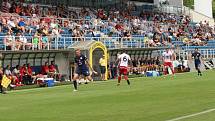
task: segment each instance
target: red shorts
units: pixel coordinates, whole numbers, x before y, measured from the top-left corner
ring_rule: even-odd
[[[121,66],[123,67],[119,67],[119,74],[121,75],[124,74],[122,75],[127,75],[128,73],[128,68],[126,67]]]
[[[164,66],[167,67],[173,67],[173,66],[172,62],[164,62]]]

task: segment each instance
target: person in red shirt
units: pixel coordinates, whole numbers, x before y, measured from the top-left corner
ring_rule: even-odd
[[[44,75],[48,75],[49,71],[49,69],[48,62],[45,62],[45,65],[42,66],[42,74]]]
[[[49,65],[49,73],[50,71],[49,76],[53,78],[55,77],[56,79],[58,76],[59,75],[55,75],[57,71],[56,69],[56,65],[55,65],[54,61],[51,61],[51,65]]]
[[[26,73],[30,76],[32,76],[32,68],[28,62],[27,67],[27,72],[29,73]]]
[[[52,73],[56,72],[56,67],[54,61],[51,61],[51,65],[49,65],[49,72],[54,72]]]
[[[20,81],[23,82],[23,77],[26,71],[26,64],[25,64],[21,67],[20,68]]]

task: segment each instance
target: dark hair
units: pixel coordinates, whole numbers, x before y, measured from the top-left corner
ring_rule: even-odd
[[[124,49],[123,48],[122,53],[126,53],[126,50]]]

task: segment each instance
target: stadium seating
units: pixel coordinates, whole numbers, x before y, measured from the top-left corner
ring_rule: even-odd
[[[52,48],[65,49],[73,43],[78,40],[71,37],[77,37],[84,38],[81,40],[90,41],[94,36],[93,40],[102,41],[108,48],[123,47],[133,48],[146,47],[147,42],[144,42],[144,37],[147,36],[153,40],[155,39],[147,34],[161,33],[161,35],[157,34],[160,41],[165,41],[161,38],[168,38],[169,34],[168,29],[174,30],[175,35],[167,45],[172,44],[178,46],[180,46],[185,49],[192,49],[197,47],[201,49],[209,49],[214,48],[215,44],[214,38],[212,33],[211,40],[207,41],[207,44],[198,46],[187,45],[180,39],[176,39],[176,36],[181,25],[182,26],[190,31],[188,32],[184,30],[182,33],[186,33],[187,38],[193,39],[193,32],[198,33],[199,25],[196,24],[200,24],[203,30],[208,27],[207,23],[193,23],[190,19],[190,17],[173,14],[154,12],[152,11],[157,8],[153,5],[144,4],[140,6],[135,6],[135,9],[130,12],[130,14],[123,11],[128,10],[129,6],[118,13],[114,13],[114,11],[105,11],[104,9],[102,13],[100,10],[92,9],[87,9],[77,8],[72,11],[80,16],[74,20],[67,18],[57,17],[52,15],[53,18],[43,17],[38,13],[37,18],[34,16],[14,16],[13,19],[17,19],[17,21],[22,18],[26,23],[30,23],[29,25],[25,25],[26,30],[27,29],[31,28],[31,32],[22,33],[27,38],[28,42],[32,42],[32,38],[39,29],[43,29],[44,26],[48,26],[50,34],[51,34],[53,29],[52,25],[51,25],[53,21],[58,22],[53,24],[57,24],[57,31],[59,31],[59,36],[55,38],[49,40]],[[1,27],[0,38],[0,48],[2,51],[5,47],[3,41],[6,34],[9,30]],[[117,40],[124,37],[125,31],[130,31],[129,39],[122,39],[120,43],[114,40]],[[77,36],[74,32],[77,26],[81,27],[77,30],[84,34]],[[115,21],[110,18],[115,17],[111,14],[108,16],[104,13],[112,13],[118,16]],[[40,22],[36,25],[30,22],[35,20]],[[116,44],[123,44],[120,46],[116,46]],[[10,21],[6,16],[5,20]],[[148,48],[149,47],[154,44],[149,44]],[[206,32],[204,34],[203,36],[206,36]],[[86,21],[85,18],[89,18]],[[47,24],[50,22],[51,20],[51,24]],[[109,37],[112,37],[111,41]],[[107,39],[101,39],[105,37]],[[105,16],[108,18],[103,18]],[[3,18],[2,20],[0,22],[3,22]],[[157,30],[161,32],[156,32]],[[91,33],[94,32],[94,35]],[[52,38],[52,35],[49,35]],[[88,15],[84,14],[88,13]],[[13,35],[15,36],[15,32]]]

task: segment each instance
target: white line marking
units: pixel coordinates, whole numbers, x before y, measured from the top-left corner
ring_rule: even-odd
[[[196,113],[189,115],[179,117],[174,119],[166,120],[167,121],[176,121],[188,118],[200,115],[208,113],[215,111],[215,107],[214,109],[211,109],[197,113]]]

